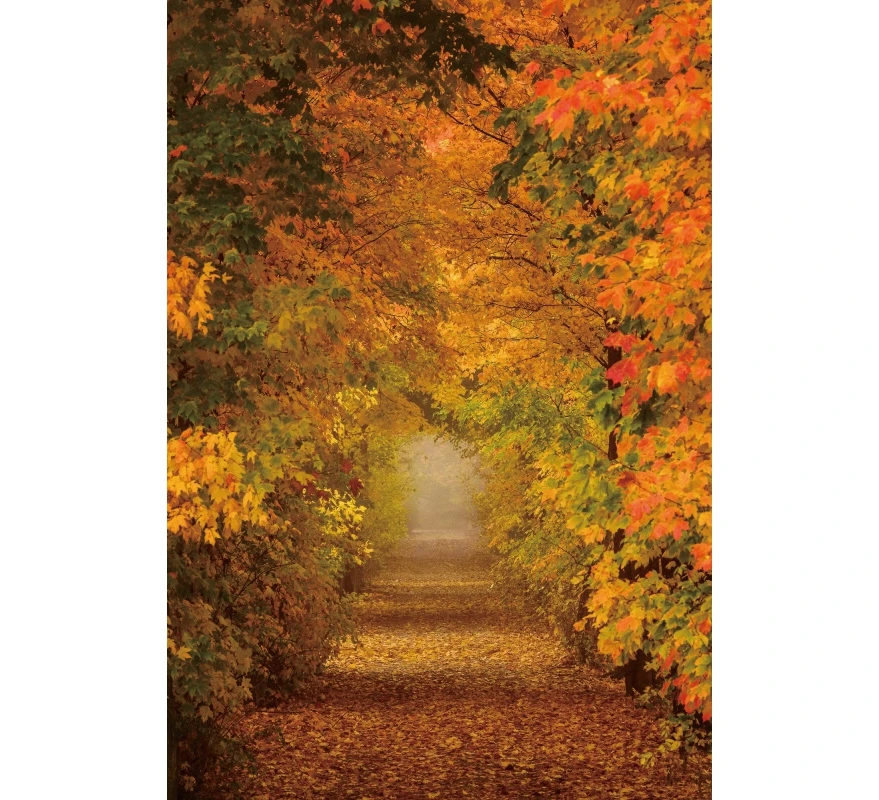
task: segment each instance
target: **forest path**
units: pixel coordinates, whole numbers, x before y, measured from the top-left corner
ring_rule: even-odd
[[[275,710],[250,714],[247,726],[255,736],[260,772],[248,797],[340,800],[496,798],[683,799],[709,796],[710,788],[689,776],[668,785],[663,771],[641,768],[638,755],[659,742],[654,715],[627,702],[621,684],[598,677],[594,672],[573,663],[551,637],[502,609],[489,577],[490,559],[474,533],[459,531],[414,531],[407,537],[361,604],[360,645],[347,644],[306,696]]]

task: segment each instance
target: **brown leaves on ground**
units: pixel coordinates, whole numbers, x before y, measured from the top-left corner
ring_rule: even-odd
[[[571,798],[684,799],[710,796],[709,786],[697,783],[695,769],[669,783],[665,770],[642,768],[638,756],[659,743],[656,717],[626,701],[622,686],[571,662],[551,638],[504,611],[491,587],[487,558],[474,533],[419,530],[410,536],[361,606],[362,631],[359,646],[346,645],[307,696],[278,709],[252,712],[243,725],[254,743],[259,771],[244,793],[255,800],[280,798],[377,800],[381,798]]]

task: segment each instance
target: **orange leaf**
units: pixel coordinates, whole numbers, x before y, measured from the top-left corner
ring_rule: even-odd
[[[617,629],[621,634],[629,630],[638,630],[642,625],[641,620],[631,616],[626,616],[616,624]]]
[[[617,284],[602,292],[597,297],[597,301],[600,306],[604,308],[613,308],[617,310],[622,310],[627,298],[627,289],[625,285],[621,284]]]
[[[630,200],[634,201],[640,198],[646,198],[649,194],[649,185],[638,174],[628,177],[625,183],[625,190],[626,194]]]
[[[560,14],[564,13],[564,5],[563,0],[544,0],[541,9],[541,16],[548,17],[555,13]]]
[[[711,572],[712,566],[711,543],[700,543],[695,545],[690,549],[695,561],[694,565],[696,569],[705,572]]]
[[[664,393],[671,393],[677,388],[678,384],[677,376],[675,366],[670,362],[664,362],[657,367],[652,368],[651,373],[652,381],[659,392]]]

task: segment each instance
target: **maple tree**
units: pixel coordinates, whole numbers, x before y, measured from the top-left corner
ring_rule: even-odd
[[[420,424],[418,384],[435,364],[431,286],[435,262],[412,260],[412,226],[395,200],[396,185],[411,176],[416,137],[407,114],[389,113],[391,92],[405,93],[408,102],[445,105],[459,83],[473,82],[481,65],[508,66],[506,49],[486,44],[458,15],[425,2],[355,3],[244,3],[207,1],[169,4],[168,510],[169,790],[193,788],[208,762],[233,743],[226,734],[244,703],[278,696],[301,685],[353,629],[345,586],[372,552],[386,548],[400,533],[404,486],[389,486],[399,437]],[[384,171],[368,166],[380,157]]]
[[[711,546],[710,521],[710,3],[665,0],[646,3],[386,0],[317,0],[307,3],[201,0],[169,3],[168,508],[169,788],[191,788],[216,753],[234,750],[233,730],[248,702],[270,703],[304,686],[355,629],[350,599],[405,533],[407,483],[400,458],[407,439],[427,424],[441,427],[478,450],[484,466],[478,510],[507,588],[523,593],[581,658],[625,671],[628,688],[639,691],[658,680],[680,729],[710,718]]]
[[[509,160],[496,171],[494,192],[503,197],[511,181],[524,181],[532,198],[540,200],[558,222],[573,280],[595,282],[594,303],[605,328],[604,357],[586,380],[593,422],[608,435],[605,442],[549,455],[540,462],[551,497],[565,511],[568,526],[592,549],[587,607],[598,630],[598,649],[617,660],[644,652],[657,666],[685,711],[710,719],[710,221],[710,3],[654,2],[629,12],[622,3],[577,4],[545,3],[544,13],[566,13],[568,30],[579,33],[563,66],[544,62],[538,57],[525,69],[542,78],[535,83],[533,102],[497,120],[516,126],[520,135]]]
[[[565,637],[620,664],[639,689],[651,681],[648,664],[656,670],[678,710],[710,719],[710,5],[662,2],[629,8],[616,3],[548,4],[532,8],[527,35],[518,28],[520,72],[509,80],[490,82],[479,96],[472,92],[434,135],[429,173],[438,224],[431,233],[445,262],[450,312],[442,327],[463,376],[452,375],[434,394],[472,441],[480,442],[493,483],[483,496],[485,526],[510,567],[519,567]],[[486,14],[499,41],[509,36],[509,17]]]

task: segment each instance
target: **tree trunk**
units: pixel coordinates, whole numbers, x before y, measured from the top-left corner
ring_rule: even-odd
[[[167,794],[168,800],[177,800],[178,794],[178,772],[179,768],[177,728],[176,721],[176,710],[173,698],[172,685],[170,675],[167,682]]]

